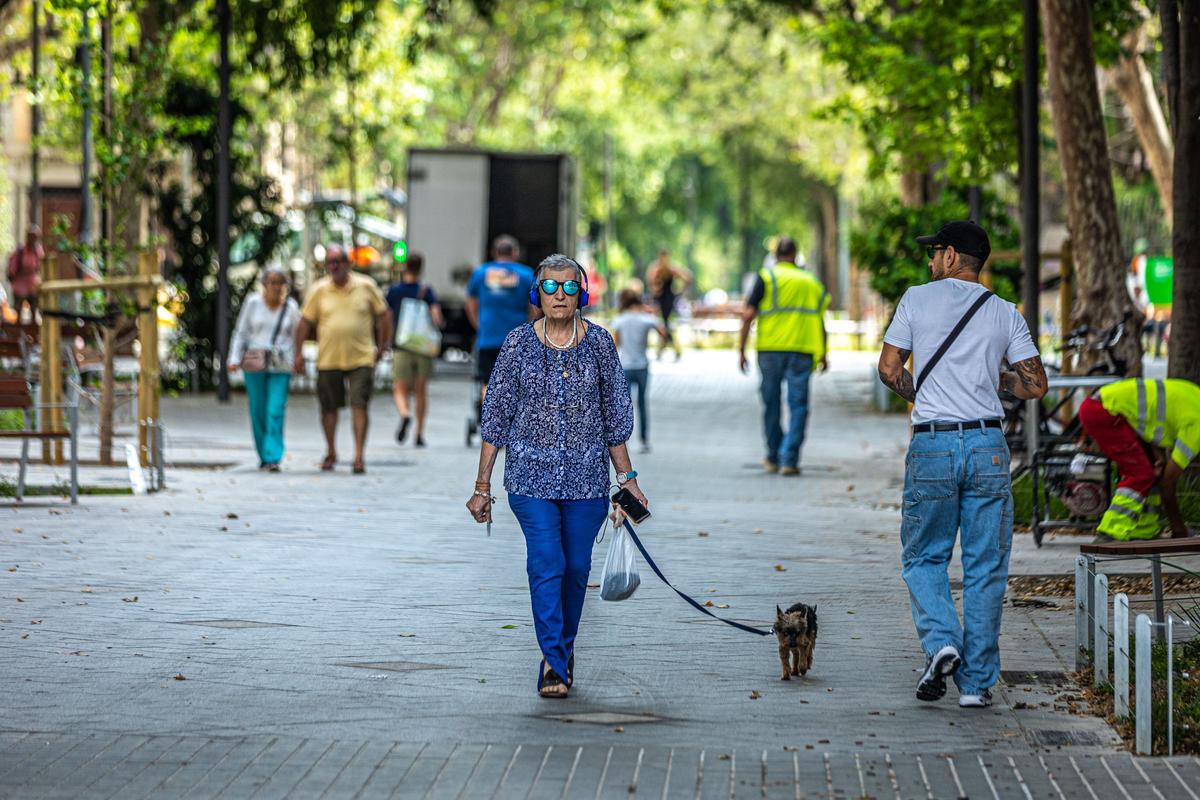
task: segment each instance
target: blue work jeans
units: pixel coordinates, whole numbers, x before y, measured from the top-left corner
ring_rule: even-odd
[[[549,500],[509,493],[508,502],[523,530],[527,546],[527,569],[536,636],[542,652],[553,669],[565,679],[569,657],[572,653],[584,602],[594,540],[610,505],[606,498],[574,500]]]
[[[809,399],[809,380],[812,372],[813,358],[811,354],[797,352],[759,351],[758,364],[761,377],[760,390],[763,406],[763,422],[766,445],[766,461],[786,467],[798,467],[801,447],[805,438]],[[787,398],[789,422],[786,437],[781,426],[782,385],[787,385]]]
[[[261,463],[266,464],[276,464],[282,460],[284,452],[284,426],[290,379],[290,373],[244,372],[244,381],[247,394],[250,420],[256,449]]]
[[[962,665],[954,677],[961,694],[977,694],[995,685],[1000,673],[999,637],[1013,531],[1013,503],[1009,470],[1009,452],[1001,429],[973,427],[953,431],[914,434],[907,453],[901,530],[903,575],[909,590],[913,619],[926,656],[949,644],[962,655]],[[963,571],[963,609],[961,625],[950,590],[948,567],[960,530]]]
[[[644,444],[648,443],[648,431],[647,398],[649,374],[649,369],[647,367],[638,369],[625,369],[624,372],[632,394],[633,387],[637,387],[637,418],[639,426],[639,433],[640,441]]]

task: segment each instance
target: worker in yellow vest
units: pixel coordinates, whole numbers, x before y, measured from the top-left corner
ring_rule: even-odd
[[[1097,529],[1099,533],[1120,540],[1156,538],[1161,528],[1157,501],[1150,493],[1156,484],[1160,491],[1161,507],[1169,521],[1173,537],[1187,537],[1188,530],[1177,500],[1177,486],[1184,471],[1200,451],[1200,386],[1183,379],[1156,380],[1131,378],[1105,386],[1082,403],[1079,416],[1084,431],[1118,468],[1120,479],[1114,496]]]
[[[822,372],[827,369],[824,317],[830,302],[829,295],[819,280],[797,264],[798,247],[790,237],[781,237],[775,249],[776,263],[761,270],[746,301],[739,338],[739,365],[743,374],[747,369],[746,347],[752,323],[758,319],[756,343],[760,375],[766,455],[762,464],[767,472],[793,476],[800,475],[799,460],[807,422],[809,399],[809,381],[815,364]],[[787,386],[789,421],[786,436],[781,425],[781,389],[785,382]]]

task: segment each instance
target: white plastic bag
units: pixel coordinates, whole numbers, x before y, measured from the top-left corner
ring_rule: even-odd
[[[624,527],[620,526],[613,537],[606,558],[602,580],[600,595],[604,601],[619,601],[627,599],[632,596],[640,584],[640,577],[637,562],[637,551]]]
[[[404,298],[401,302],[394,339],[394,343],[397,348],[421,355],[436,357],[440,354],[441,344],[441,333],[434,324],[428,305],[422,298]]]

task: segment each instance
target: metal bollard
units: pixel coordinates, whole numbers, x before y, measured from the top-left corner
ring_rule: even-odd
[[[1169,614],[1166,620],[1167,664],[1167,688],[1168,720],[1168,756],[1173,756],[1173,647],[1174,616]]]
[[[1114,715],[1119,718],[1127,717],[1129,713],[1129,607],[1128,598],[1125,593],[1119,593],[1114,596],[1113,609],[1113,637],[1114,641],[1113,652]]]
[[[1106,575],[1099,574],[1095,577],[1092,609],[1094,609],[1094,640],[1095,644],[1093,661],[1094,669],[1094,686],[1099,686],[1109,681],[1109,629],[1107,612],[1108,608],[1108,580]]]
[[[1087,666],[1088,615],[1088,599],[1090,595],[1088,580],[1087,558],[1080,554],[1075,561],[1075,668],[1078,672]]]
[[[1139,614],[1136,619],[1135,628],[1135,748],[1138,754],[1151,754],[1152,747],[1151,724],[1151,620],[1146,614]]]

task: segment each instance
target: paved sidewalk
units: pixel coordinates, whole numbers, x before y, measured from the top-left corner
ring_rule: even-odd
[[[954,765],[963,786],[989,775],[1000,797],[1043,756],[1068,797],[1066,771],[1113,775],[1129,787],[1144,768],[1165,797],[1180,796],[1170,769],[1194,769],[1194,762],[1131,761],[1102,720],[1068,714],[1071,610],[1007,608],[1003,639],[1005,682],[988,711],[958,710],[953,689],[942,704],[918,704],[912,692],[922,664],[898,567],[899,500],[906,421],[867,412],[870,360],[847,354],[814,383],[814,411],[801,479],[762,475],[756,379],[737,374],[729,353],[689,353],[681,364],[654,365],[651,393],[654,453],[634,457],[655,514],[642,537],[670,579],[740,621],[769,625],[776,604],[817,603],[822,627],[813,671],[803,680],[779,682],[774,644],[697,615],[646,570],[637,596],[621,604],[589,599],[583,619],[575,690],[567,701],[542,701],[533,691],[538,660],[525,587],[523,540],[503,501],[490,540],[464,511],[478,454],[462,445],[470,384],[451,376],[435,383],[429,448],[398,447],[389,398],[377,397],[366,476],[319,473],[320,443],[313,397],[296,396],[289,409],[287,457],[282,475],[257,473],[242,401],[220,408],[209,397],[165,400],[164,411],[174,460],[235,464],[223,470],[172,469],[167,492],[147,497],[85,497],[77,509],[50,499],[0,512],[0,676],[8,690],[0,742],[0,796],[101,796],[249,794],[245,780],[271,794],[349,796],[352,784],[379,796],[403,781],[435,787],[429,796],[605,796],[606,781],[626,795],[631,782],[658,796],[758,795],[860,797],[859,765],[872,796],[940,796]],[[1076,550],[1067,538],[1036,551],[1027,535],[1016,538],[1013,572],[1066,572]],[[593,581],[598,583],[607,543],[595,549]],[[366,784],[382,771],[390,784]]]

